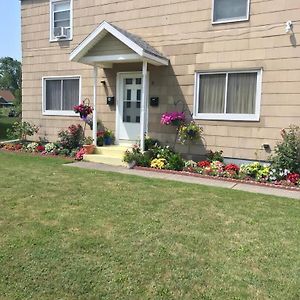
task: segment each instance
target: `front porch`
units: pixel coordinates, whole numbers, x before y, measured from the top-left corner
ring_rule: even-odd
[[[134,72],[131,70],[127,72],[118,72],[116,76],[116,91],[111,100],[115,108],[115,141],[117,145],[129,145],[139,141],[141,149],[144,150],[145,136],[148,131],[148,121],[149,115],[148,111],[149,87],[149,65],[157,66],[167,66],[169,63],[168,59],[140,38],[117,27],[107,22],[103,22],[71,53],[70,58],[71,61],[93,66],[94,70],[93,75],[93,99],[92,104],[94,109],[93,114],[93,141],[96,146],[97,142],[97,117],[101,117],[101,111],[97,111],[97,105],[99,102],[104,103],[108,100],[98,96],[97,89],[100,83],[107,84],[99,76],[99,68],[106,70],[111,68],[116,64],[132,64],[140,66]],[[103,155],[102,150],[97,150],[98,155]],[[120,146],[119,150],[124,147]]]

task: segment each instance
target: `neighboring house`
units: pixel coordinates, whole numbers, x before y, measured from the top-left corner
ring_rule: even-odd
[[[0,90],[0,107],[12,107],[14,104],[15,97],[14,96],[11,92],[12,91],[6,90]]]
[[[300,0],[161,0],[157,1],[105,0],[22,0],[23,86],[23,119],[40,125],[40,134],[51,140],[57,139],[57,132],[71,124],[79,123],[79,118],[72,111],[73,106],[87,97],[93,106],[96,102],[95,118],[102,121],[105,126],[115,131],[117,142],[138,140],[144,131],[162,141],[174,143],[174,128],[165,127],[160,124],[161,113],[187,108],[204,130],[204,145],[198,144],[187,147],[178,145],[177,149],[188,155],[199,155],[204,149],[223,150],[226,157],[265,160],[269,155],[268,145],[273,149],[280,136],[280,129],[291,124],[300,124]]]

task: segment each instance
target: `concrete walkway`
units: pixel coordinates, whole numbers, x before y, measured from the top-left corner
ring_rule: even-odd
[[[239,190],[248,192],[265,194],[270,195],[282,197],[286,197],[296,199],[300,199],[300,192],[282,189],[249,184],[232,182],[212,179],[188,176],[177,174],[171,174],[148,171],[135,169],[128,169],[124,167],[112,166],[98,163],[86,162],[77,162],[68,164],[64,166],[71,167],[76,167],[85,169],[98,170],[106,172],[115,172],[123,174],[134,175],[149,178],[154,178],[177,181],[195,184],[227,188],[235,190]]]

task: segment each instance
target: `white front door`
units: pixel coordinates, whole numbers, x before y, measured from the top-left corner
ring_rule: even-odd
[[[119,141],[125,140],[128,141],[138,141],[140,138],[141,125],[140,127],[141,113],[142,85],[142,75],[139,71],[138,73],[122,73],[118,74],[118,88],[117,111],[117,137]]]

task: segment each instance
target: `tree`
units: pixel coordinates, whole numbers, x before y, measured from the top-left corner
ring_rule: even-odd
[[[16,99],[16,101],[15,105],[17,106],[21,105],[22,73],[21,64],[22,63],[10,57],[2,57],[4,58],[0,58],[0,89],[10,90],[14,95]]]

